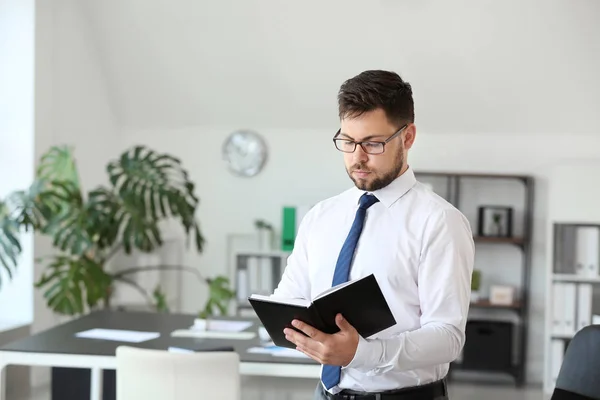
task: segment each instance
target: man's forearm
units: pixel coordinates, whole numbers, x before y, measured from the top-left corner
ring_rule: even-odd
[[[464,342],[464,334],[453,325],[445,324],[431,323],[416,330],[402,333],[395,337],[387,339],[365,339],[361,337],[358,346],[354,360],[344,368],[354,368],[366,373],[382,373],[392,369],[405,371],[447,363],[456,359],[460,353]]]

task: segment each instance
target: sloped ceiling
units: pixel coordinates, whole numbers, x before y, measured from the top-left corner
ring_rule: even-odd
[[[264,0],[86,0],[83,6],[120,125],[133,129],[168,129],[195,126],[275,127],[285,129],[336,128],[336,92],[342,81],[368,68],[396,69],[414,86],[419,127],[433,133],[600,133],[600,2],[593,0],[451,0],[318,0],[300,1]]]

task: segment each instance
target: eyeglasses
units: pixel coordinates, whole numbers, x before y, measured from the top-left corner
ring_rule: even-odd
[[[340,151],[347,153],[352,153],[356,150],[356,146],[360,145],[364,152],[370,154],[382,154],[385,149],[385,144],[387,143],[399,135],[408,125],[407,123],[399,129],[399,130],[384,141],[372,141],[356,142],[352,140],[337,137],[340,133],[341,129],[335,134],[333,140],[336,148]]]

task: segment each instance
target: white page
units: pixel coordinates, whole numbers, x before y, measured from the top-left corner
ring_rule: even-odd
[[[328,289],[322,292],[318,295],[316,296],[314,300],[316,300],[350,285],[367,278],[372,274],[366,276],[339,284]]]
[[[252,299],[267,301],[275,303],[295,305],[303,307],[309,307],[311,303],[309,300],[297,298],[292,299],[288,298],[281,298],[265,295],[254,294],[249,297]]]
[[[157,332],[150,332],[126,330],[106,329],[97,328],[75,333],[76,337],[93,339],[108,340],[127,342],[138,343],[157,338],[161,335]]]
[[[222,332],[209,330],[209,331],[194,329],[179,329],[171,332],[171,336],[176,337],[184,337],[207,338],[223,339],[246,340],[253,339],[256,335],[256,333],[251,331],[235,332]]]
[[[189,349],[181,348],[172,346],[168,348],[168,350],[169,352],[185,354],[194,353],[194,351]]]
[[[235,321],[225,320],[211,319],[207,320],[203,319],[197,319],[191,329],[198,330],[205,330],[223,332],[239,332],[243,331],[252,326],[253,322],[251,321]]]
[[[306,354],[294,349],[284,347],[272,346],[262,347],[256,346],[258,347],[252,347],[247,350],[249,353],[268,354],[279,357],[286,357],[305,358],[309,358]]]

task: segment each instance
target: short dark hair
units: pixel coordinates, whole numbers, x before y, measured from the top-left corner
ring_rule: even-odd
[[[389,121],[399,126],[408,123],[414,123],[414,105],[411,85],[403,80],[397,73],[383,70],[367,70],[354,77],[347,80],[341,85],[338,95],[339,119],[354,118],[368,112],[373,111],[379,108],[383,109]]]

